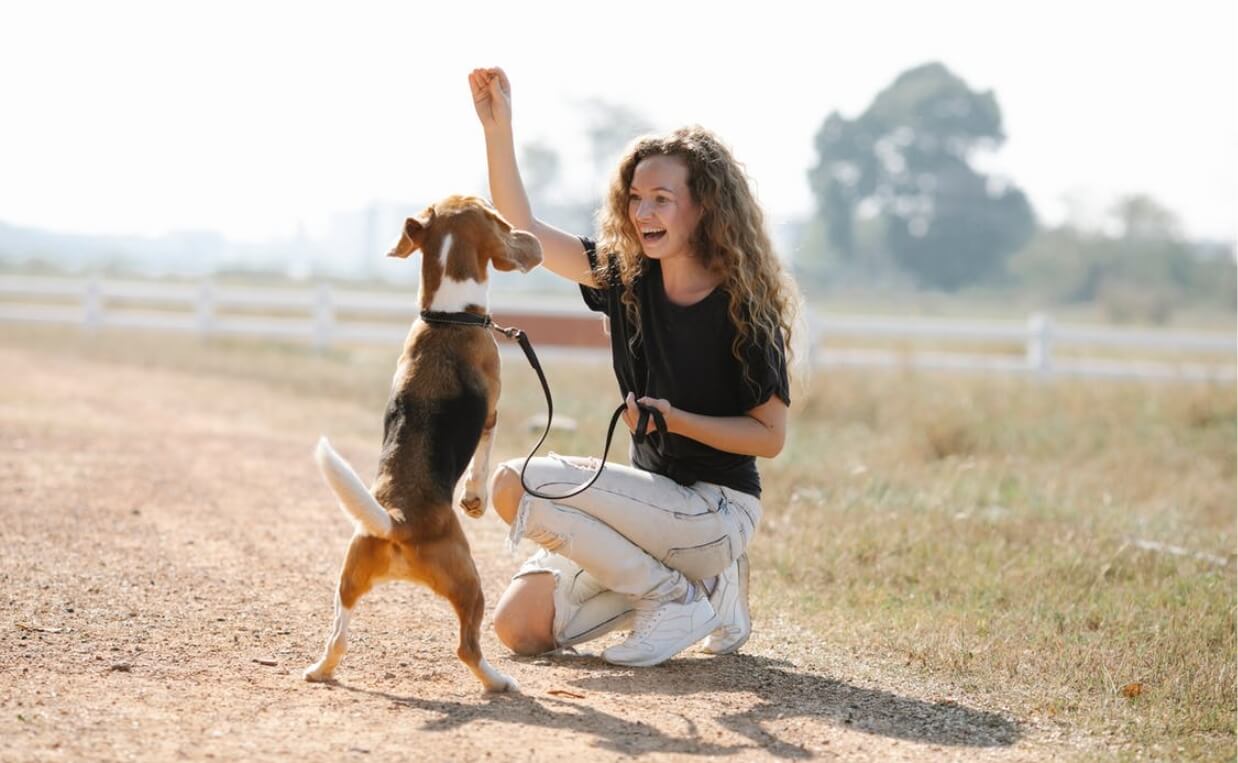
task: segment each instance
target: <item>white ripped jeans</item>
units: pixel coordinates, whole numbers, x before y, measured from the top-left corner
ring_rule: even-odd
[[[672,602],[687,593],[687,581],[708,578],[722,572],[747,549],[762,515],[760,500],[752,495],[704,481],[684,487],[668,477],[610,462],[591,488],[573,497],[554,501],[524,494],[508,540],[512,549],[526,536],[543,548],[523,564],[515,577],[547,571],[555,576],[553,632],[557,645],[581,642],[585,633],[572,631],[582,607],[602,592],[613,591],[630,598]],[[593,470],[589,465],[553,455],[532,459],[525,476],[530,488],[552,495],[565,493],[587,481]],[[506,464],[518,472],[524,461],[517,459]],[[589,622],[580,627],[592,629],[597,623]]]

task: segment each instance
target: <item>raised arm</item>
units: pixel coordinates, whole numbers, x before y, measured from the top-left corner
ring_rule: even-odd
[[[532,233],[541,243],[543,254],[543,266],[560,276],[588,286],[596,285],[590,271],[584,248],[578,238],[541,221],[534,216],[518,168],[513,134],[510,82],[501,68],[474,69],[468,76],[476,112],[484,130],[491,196],[498,211],[515,227]]]

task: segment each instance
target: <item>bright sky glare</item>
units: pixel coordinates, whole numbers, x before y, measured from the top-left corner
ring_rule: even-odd
[[[664,130],[695,121],[717,131],[746,165],[772,220],[805,216],[813,206],[804,172],[814,163],[813,134],[835,108],[854,118],[901,70],[938,59],[974,88],[996,90],[1010,140],[992,164],[1028,191],[1041,217],[1058,222],[1070,207],[1096,210],[1123,192],[1149,192],[1178,213],[1192,235],[1233,239],[1238,205],[1238,12],[1232,0],[1119,3],[1070,0],[823,3],[799,0],[633,3],[541,2],[210,2],[49,2],[8,4],[0,15],[0,221],[74,232],[157,234],[177,229],[218,230],[231,238],[256,240],[316,227],[333,212],[358,209],[373,201],[426,201],[452,192],[486,192],[482,135],[473,111],[465,75],[475,66],[502,65],[513,79],[517,142],[539,141],[564,149],[568,184],[579,190],[590,176],[578,104],[592,97],[627,104]]]

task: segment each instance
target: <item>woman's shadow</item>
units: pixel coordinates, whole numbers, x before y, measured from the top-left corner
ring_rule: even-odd
[[[1017,722],[995,713],[972,709],[953,702],[926,702],[875,689],[862,688],[810,673],[797,672],[790,662],[757,656],[737,655],[713,659],[677,660],[656,669],[621,670],[605,675],[593,674],[567,683],[584,694],[593,691],[641,697],[645,705],[659,700],[674,705],[674,697],[707,693],[756,695],[758,703],[743,711],[725,712],[733,702],[721,703],[717,714],[707,718],[680,713],[689,730],[686,736],[674,736],[644,722],[626,719],[593,708],[585,701],[523,695],[497,696],[492,701],[476,705],[400,696],[349,687],[343,688],[385,698],[401,705],[439,714],[422,728],[432,731],[456,728],[481,719],[572,731],[597,737],[597,746],[632,756],[651,752],[712,755],[727,755],[754,748],[782,758],[807,758],[813,754],[800,743],[782,739],[767,728],[767,722],[799,718],[827,721],[851,730],[924,744],[960,747],[999,747],[1012,745],[1022,736]],[[750,740],[751,744],[721,744],[703,739],[696,724],[708,719]],[[577,661],[580,667],[592,670],[612,668],[596,657],[555,657],[555,665]]]

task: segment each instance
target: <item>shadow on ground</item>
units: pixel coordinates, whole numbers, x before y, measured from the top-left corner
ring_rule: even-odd
[[[791,719],[826,721],[850,730],[923,744],[974,748],[1011,746],[1022,736],[1017,722],[997,714],[973,709],[951,702],[926,702],[875,689],[865,689],[817,675],[797,672],[791,663],[759,656],[739,655],[707,660],[678,660],[656,669],[621,669],[610,666],[595,657],[555,657],[551,662],[558,667],[569,667],[574,663],[591,671],[590,676],[566,682],[581,698],[561,699],[555,696],[496,695],[488,702],[473,704],[401,696],[337,684],[346,690],[388,699],[397,704],[439,715],[424,725],[426,731],[450,730],[480,720],[537,726],[595,737],[597,747],[629,755],[657,752],[709,755],[727,755],[755,749],[781,758],[808,758],[812,754],[803,744],[782,739],[766,726]],[[679,737],[638,720],[629,720],[590,706],[589,692],[631,696],[634,708],[655,703],[676,703],[676,698],[711,693],[726,699],[703,716],[699,709],[679,713],[687,733]],[[709,720],[749,740],[750,744],[723,744],[703,738],[700,725]],[[601,667],[615,671],[604,676],[592,673]],[[742,710],[729,710],[737,704],[747,706]]]

